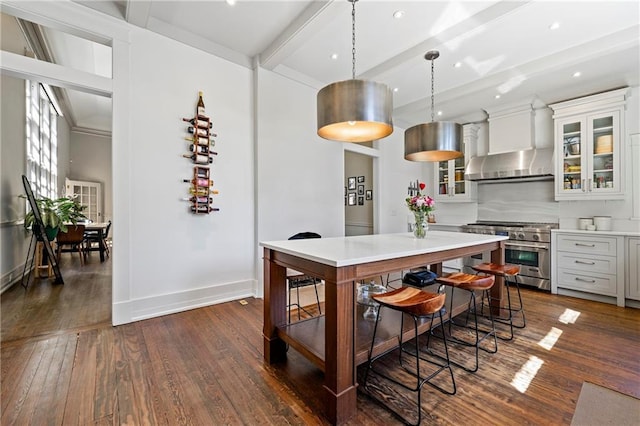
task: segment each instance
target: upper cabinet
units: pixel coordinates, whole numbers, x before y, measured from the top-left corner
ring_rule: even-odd
[[[554,112],[555,128],[555,151],[556,155],[555,178],[555,200],[593,200],[620,199],[624,198],[624,175],[622,158],[624,158],[624,122],[625,100],[628,89],[625,88],[550,105]]]
[[[435,163],[434,172],[434,180],[437,184],[438,189],[433,199],[443,202],[468,202],[476,200],[476,183],[464,179],[466,162],[474,154],[474,150],[477,142],[479,126],[475,124],[468,124],[463,126],[463,140],[461,149],[465,156],[454,160],[444,161]]]

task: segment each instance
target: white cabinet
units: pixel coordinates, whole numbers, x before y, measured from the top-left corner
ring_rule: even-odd
[[[555,176],[555,200],[573,200],[620,199],[624,198],[624,173],[623,169],[624,147],[624,118],[625,100],[628,88],[626,88],[550,105],[554,112],[556,157]]]
[[[625,294],[626,298],[640,301],[640,238],[630,237],[627,240],[627,250],[625,262],[627,266],[627,274]]]
[[[463,125],[463,140],[461,149],[465,156],[458,159],[434,163],[434,181],[437,186],[437,190],[434,195],[434,199],[441,202],[468,202],[476,200],[476,183],[464,179],[465,168],[468,160],[472,155],[472,151],[477,143],[477,135],[479,128],[476,124]]]
[[[623,236],[607,235],[599,235],[585,232],[575,233],[568,231],[553,231],[552,236],[553,263],[552,261],[552,292],[617,304],[624,307],[624,258],[625,252]]]

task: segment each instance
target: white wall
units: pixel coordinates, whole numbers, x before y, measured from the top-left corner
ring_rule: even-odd
[[[112,195],[113,191],[112,184],[112,164],[111,141],[110,137],[77,132],[72,131],[70,137],[69,158],[67,162],[68,166],[68,171],[64,176],[72,180],[76,180],[96,182],[101,184],[102,197],[101,202],[103,215],[101,221],[106,222],[113,218]]]
[[[130,76],[129,140],[113,142],[126,144],[121,155],[129,155],[130,173],[128,188],[114,186],[114,198],[128,206],[129,231],[128,254],[130,280],[128,299],[116,300],[116,310],[129,313],[132,320],[251,295],[255,285],[254,257],[253,162],[251,75],[249,70],[145,30],[132,27],[130,35]],[[216,188],[220,193],[213,203],[222,210],[208,215],[194,215],[189,212],[189,204],[179,199],[189,196],[189,185],[181,180],[192,178],[193,164],[181,155],[187,152],[188,143],[184,140],[187,124],[180,119],[194,116],[198,91],[203,91],[207,115],[213,119],[213,131],[219,134],[215,150],[220,154],[211,169]],[[114,237],[114,251],[118,249],[118,242]]]
[[[341,143],[323,140],[316,135],[316,90],[259,67],[254,73],[256,80],[256,183],[255,203],[257,231],[257,241],[284,240],[299,232],[315,232],[324,237],[342,236],[344,231],[343,190],[343,149]],[[262,295],[262,248],[256,247],[256,264],[259,280],[258,294]]]

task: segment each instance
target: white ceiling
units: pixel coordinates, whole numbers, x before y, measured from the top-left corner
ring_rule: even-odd
[[[440,58],[435,61],[435,109],[444,111],[439,120],[475,121],[486,116],[485,112],[536,99],[546,104],[624,86],[638,86],[640,77],[640,1],[426,1],[391,1],[361,0],[356,3],[356,69],[358,77],[383,82],[394,88],[394,123],[404,128],[430,120],[430,64],[423,59],[426,51],[440,50]],[[152,1],[129,0],[125,1],[77,1],[84,5],[248,67],[257,64],[318,89],[332,82],[351,78],[351,4],[346,0],[311,1],[307,0],[287,0],[237,1],[232,7],[225,1]],[[110,74],[110,64],[104,64],[104,52],[94,47],[85,55],[78,55],[79,48],[62,38],[51,36],[50,44],[59,64],[83,58],[93,72]],[[95,114],[74,114],[78,127],[98,127],[110,122],[110,107],[94,102]],[[404,10],[402,19],[394,19],[393,12]],[[89,111],[85,106],[72,106],[76,111]],[[558,30],[548,28],[554,21],[560,24]],[[108,113],[101,125],[98,117]],[[338,53],[337,61],[330,58],[332,53]],[[582,72],[580,77],[572,77],[576,71]]]

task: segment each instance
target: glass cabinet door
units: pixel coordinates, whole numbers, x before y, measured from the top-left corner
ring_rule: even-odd
[[[561,187],[561,191],[565,193],[582,192],[584,163],[583,158],[585,156],[583,148],[583,138],[584,122],[583,120],[565,122],[560,124],[562,141],[563,157],[563,171]]]
[[[610,192],[616,190],[619,172],[617,168],[619,154],[616,150],[618,133],[613,130],[617,128],[617,112],[602,115],[589,117],[589,130],[591,142],[589,153],[592,166],[592,174],[588,177],[589,191],[596,192]]]
[[[445,196],[449,194],[449,161],[441,161],[437,163],[437,175],[438,191],[438,195]]]

